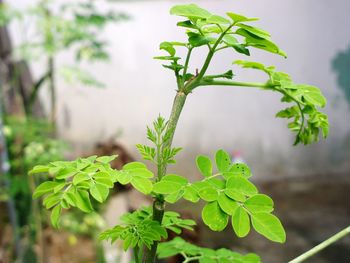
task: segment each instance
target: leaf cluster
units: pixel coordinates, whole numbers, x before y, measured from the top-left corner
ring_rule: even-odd
[[[170,10],[170,14],[185,17],[186,20],[177,23],[178,26],[186,29],[186,33],[188,37],[188,41],[184,43],[167,41],[160,44],[160,49],[168,53],[166,56],[158,56],[154,58],[157,59],[171,62],[162,66],[174,71],[177,78],[180,91],[182,88],[185,92],[189,92],[199,85],[199,82],[204,75],[211,59],[214,53],[227,48],[239,53],[250,56],[250,48],[255,48],[260,49],[283,56],[287,56],[271,39],[270,34],[266,31],[248,24],[246,24],[259,19],[254,18],[250,18],[234,13],[228,12],[226,18],[212,13],[194,4],[187,5],[177,5]],[[203,46],[207,46],[209,50],[207,58],[199,74],[188,72],[189,62],[192,50]],[[176,48],[183,47],[187,49],[187,56],[184,63],[179,63],[181,57],[177,56]],[[232,70],[225,73],[206,77],[214,79],[221,78],[227,78],[232,79],[233,75]]]
[[[39,165],[34,167],[29,174],[47,173],[54,178],[52,181],[47,181],[39,185],[35,190],[33,194],[33,198],[38,198],[44,195],[43,203],[47,210],[52,208],[51,218],[52,224],[57,228],[60,214],[62,209],[67,209],[75,207],[84,212],[89,212],[93,211],[90,198],[92,198],[102,204],[107,198],[110,190],[114,185],[114,183],[118,182],[124,185],[130,183],[136,189],[145,194],[149,194],[152,189],[152,180],[153,174],[143,163],[134,162],[124,165],[122,170],[116,170],[111,168],[110,163],[118,156],[92,156],[87,158],[80,158],[74,161],[62,161],[52,162],[48,165]]]
[[[229,154],[223,150],[216,151],[215,161],[218,172],[214,174],[212,162],[209,157],[202,155],[197,157],[197,166],[204,179],[190,184],[187,179],[181,176],[170,174],[165,176],[153,186],[153,192],[165,195],[165,200],[171,204],[183,198],[191,202],[197,202],[201,199],[207,202],[202,211],[202,218],[204,223],[213,231],[221,231],[226,228],[231,217],[232,226],[234,231],[238,237],[245,237],[250,231],[251,225],[260,234],[273,241],[283,243],[286,238],[285,232],[280,221],[276,216],[272,214],[274,204],[271,198],[263,194],[260,194],[255,186],[249,179],[252,176],[249,168],[246,164],[231,163]]]
[[[176,162],[174,158],[183,148],[171,147],[167,146],[173,131],[172,129],[168,129],[168,123],[163,117],[159,116],[153,123],[152,128],[147,126],[147,139],[153,143],[155,147],[146,146],[148,145],[137,144],[136,146],[140,153],[143,159],[151,161],[158,166],[162,166],[170,164],[175,164]]]
[[[167,238],[167,230],[170,230],[178,234],[180,234],[183,228],[190,230],[193,230],[194,221],[187,219],[181,219],[178,213],[171,211],[166,211],[161,225],[156,221],[152,220],[152,210],[149,206],[144,208],[141,208],[132,213],[124,214],[121,219],[122,224],[116,226],[101,233],[100,238],[102,240],[111,240],[112,243],[119,239],[123,241],[123,247],[125,251],[130,247],[141,247],[145,246],[149,248],[155,241],[159,241],[163,238]]]
[[[268,73],[269,79],[266,84],[234,82],[229,80],[234,78],[234,72],[230,70],[220,74],[210,75],[206,74],[214,54],[224,49],[229,49],[250,57],[250,49],[255,48],[286,57],[285,53],[272,41],[269,33],[263,29],[249,24],[259,19],[251,18],[230,12],[226,13],[227,17],[223,17],[212,13],[194,4],[179,5],[172,7],[170,13],[187,19],[176,24],[186,29],[188,41],[184,43],[176,42],[164,42],[160,43],[160,49],[165,51],[168,55],[155,57],[157,59],[171,62],[162,66],[174,71],[177,80],[178,90],[187,94],[200,86],[218,85],[259,87],[267,90],[271,90],[282,94],[282,102],[292,103],[296,106],[289,107],[279,112],[276,117],[292,119],[288,126],[290,130],[297,133],[295,143],[311,144],[319,139],[320,130],[324,138],[327,137],[329,128],[327,116],[317,109],[326,105],[326,101],[320,90],[316,87],[304,84],[297,84],[292,81],[289,75],[283,72],[276,71],[274,67],[267,67],[260,63],[240,60],[234,63],[246,68],[254,68]],[[208,53],[201,69],[191,73],[189,71],[189,62],[194,49],[203,46],[208,47]],[[184,62],[180,64],[181,58],[177,54],[177,48],[181,47],[187,48],[187,54]]]
[[[328,136],[329,127],[327,115],[319,111],[318,107],[324,108],[326,104],[326,100],[319,89],[317,87],[305,84],[297,84],[293,82],[291,78],[287,73],[276,71],[274,67],[272,66],[267,67],[261,63],[248,61],[239,60],[234,62],[236,64],[244,68],[249,68],[259,70],[265,72],[269,77],[268,84],[265,89],[268,89],[279,92],[282,94],[281,102],[294,103],[295,105],[282,110],[276,114],[276,117],[291,119],[292,121],[288,124],[288,128],[292,131],[297,133],[294,145],[300,142],[304,144],[309,144],[315,141],[317,141],[321,130],[324,138]]]
[[[223,248],[216,250],[200,247],[187,242],[179,237],[175,237],[173,240],[166,242],[161,243],[158,248],[157,253],[159,258],[167,258],[179,254],[185,258],[184,262],[198,261],[200,263],[261,263],[260,258],[256,254],[250,253],[246,255],[242,255],[236,252],[231,251],[227,249]]]

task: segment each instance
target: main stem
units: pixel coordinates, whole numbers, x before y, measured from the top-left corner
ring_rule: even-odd
[[[167,132],[170,132],[170,136],[168,141],[162,146],[165,148],[171,147],[178,121],[185,103],[187,95],[183,91],[178,91],[175,97],[172,108],[171,113],[167,127]],[[165,204],[162,194],[161,196],[156,197],[153,203],[153,220],[157,221],[161,224],[163,217],[165,208]],[[158,242],[154,242],[150,250],[147,251],[145,256],[142,263],[154,263],[155,261],[157,248],[158,246]],[[158,168],[157,176],[159,181],[166,173],[167,167],[166,163],[162,163]]]

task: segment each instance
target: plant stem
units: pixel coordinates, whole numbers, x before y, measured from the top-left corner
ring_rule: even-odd
[[[289,262],[290,263],[299,263],[304,261],[314,255],[318,253],[322,250],[324,249],[335,242],[344,237],[350,233],[350,226],[348,226],[348,227],[339,232],[328,239],[324,241],[310,250],[301,255]]]
[[[50,117],[50,121],[54,127],[55,129],[56,119],[56,89],[55,85],[54,64],[54,59],[51,55],[48,59],[49,76],[49,80],[50,98],[51,108]]]
[[[212,85],[221,86],[238,86],[245,87],[264,88],[270,88],[275,86],[268,84],[264,83],[248,82],[227,81],[223,80],[202,80],[199,85],[200,86],[208,86]]]
[[[215,43],[212,48],[209,48],[209,51],[204,63],[198,75],[195,80],[191,83],[189,88],[188,86],[189,92],[195,88],[197,86],[204,76],[206,72],[213,57],[217,47],[218,46],[225,35],[234,25],[235,24],[231,24],[225,31],[221,33],[219,37]]]
[[[168,123],[166,132],[170,132],[170,136],[168,140],[164,143],[163,148],[167,148],[171,147],[173,139],[179,118],[185,103],[187,95],[183,91],[178,91],[175,97],[172,108]],[[162,195],[156,197],[153,203],[153,220],[157,221],[161,224],[163,218],[165,206],[164,200]],[[143,260],[143,263],[151,263],[155,262],[157,248],[158,246],[158,242],[154,242],[150,250],[147,251]],[[166,173],[167,166],[166,163],[162,163],[158,170],[158,180],[160,180]]]

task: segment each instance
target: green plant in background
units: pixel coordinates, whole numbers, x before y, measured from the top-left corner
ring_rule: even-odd
[[[27,114],[31,115],[33,105],[43,84],[48,84],[50,92],[51,116],[51,121],[55,121],[56,109],[56,76],[58,72],[68,82],[79,82],[86,86],[104,87],[103,83],[94,78],[91,73],[84,69],[84,63],[106,62],[109,58],[106,41],[101,38],[101,34],[103,30],[108,24],[127,19],[125,14],[110,11],[106,12],[98,9],[95,1],[74,1],[74,3],[65,3],[57,4],[57,2],[48,0],[40,0],[35,5],[24,10],[13,9],[9,5],[5,4],[0,6],[0,25],[6,25],[13,21],[18,21],[21,27],[32,34],[23,37],[22,41],[17,48],[16,56],[27,61],[37,61],[43,60],[45,70],[33,86],[29,96],[28,101],[25,105],[25,110]],[[55,64],[57,56],[70,51],[73,55],[72,61],[76,62],[72,65],[64,65],[59,67]]]
[[[157,168],[156,177],[142,162],[134,162],[127,164],[120,170],[112,169],[109,163],[117,156],[109,156],[82,158],[68,162],[60,161],[34,167],[30,174],[48,173],[52,180],[43,183],[36,188],[33,198],[38,198],[44,196],[43,203],[47,209],[52,209],[51,222],[57,228],[62,210],[77,208],[88,213],[92,212],[91,198],[104,203],[114,183],[130,184],[141,193],[152,196],[154,200],[152,208],[143,208],[122,217],[122,223],[100,234],[101,239],[122,240],[124,249],[134,248],[134,262],[155,262],[156,256],[163,258],[180,253],[184,258],[184,262],[198,261],[202,263],[213,262],[260,262],[259,256],[252,254],[242,255],[225,249],[213,250],[192,245],[178,237],[168,242],[163,242],[167,237],[167,229],[179,234],[183,228],[191,230],[194,221],[181,219],[177,213],[165,211],[166,203],[174,203],[182,198],[194,203],[203,200],[205,204],[201,215],[204,223],[213,231],[222,231],[232,222],[233,233],[239,237],[244,237],[253,229],[271,241],[284,243],[286,239],[285,231],[279,219],[273,214],[274,204],[271,198],[259,192],[256,186],[250,181],[252,171],[244,164],[232,164],[228,153],[223,150],[218,150],[213,159],[200,154],[195,161],[203,179],[192,183],[184,176],[166,173],[168,165],[175,163],[175,157],[182,149],[171,146],[179,118],[187,97],[199,87],[224,85],[229,86],[252,87],[280,93],[283,101],[289,105],[275,116],[290,119],[288,126],[296,135],[295,143],[309,144],[318,140],[320,130],[325,138],[328,133],[328,117],[317,109],[326,105],[325,99],[318,88],[308,85],[294,83],[287,73],[278,71],[272,66],[266,66],[257,62],[239,60],[233,63],[238,66],[260,70],[266,73],[269,78],[263,83],[233,81],[233,70],[211,76],[207,71],[214,55],[225,48],[249,56],[252,49],[259,49],[285,57],[286,55],[271,39],[269,33],[249,24],[257,18],[250,18],[230,12],[224,17],[210,13],[194,4],[173,6],[170,13],[185,18],[177,25],[186,29],[188,42],[162,42],[159,47],[168,54],[155,58],[167,62],[164,67],[174,72],[177,85],[177,90],[169,120],[159,117],[147,129],[147,137],[153,145],[136,145],[144,160],[150,161]],[[202,67],[194,72],[190,72],[191,54],[202,46],[208,50]],[[188,52],[182,64],[177,52],[177,48],[183,48]]]

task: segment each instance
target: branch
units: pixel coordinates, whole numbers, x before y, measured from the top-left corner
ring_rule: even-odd
[[[48,71],[34,84],[29,98],[29,107],[32,108],[30,107],[34,104],[37,97],[38,92],[40,88],[50,75],[50,71]]]
[[[184,86],[185,80],[185,76],[187,73],[188,68],[189,64],[189,62],[193,48],[191,46],[188,50],[184,66],[183,75],[183,82],[182,82]]]
[[[348,226],[348,227],[339,232],[328,239],[324,241],[310,250],[299,256],[291,261],[288,262],[290,263],[299,263],[304,261],[314,255],[318,253],[330,245],[349,234],[350,232],[350,226]]]
[[[205,61],[198,75],[194,80],[194,81],[187,83],[187,89],[185,90],[186,94],[187,94],[197,87],[200,81],[201,81],[205,74],[208,68],[212,58],[216,50],[217,46],[218,46],[225,35],[234,25],[234,23],[233,23],[223,32],[222,32],[217,40],[213,46],[209,51]]]
[[[266,89],[275,87],[277,85],[273,85],[269,83],[265,83],[247,82],[229,81],[223,80],[205,79],[205,78],[199,82],[198,86],[236,86],[245,87],[262,88],[266,88]]]

